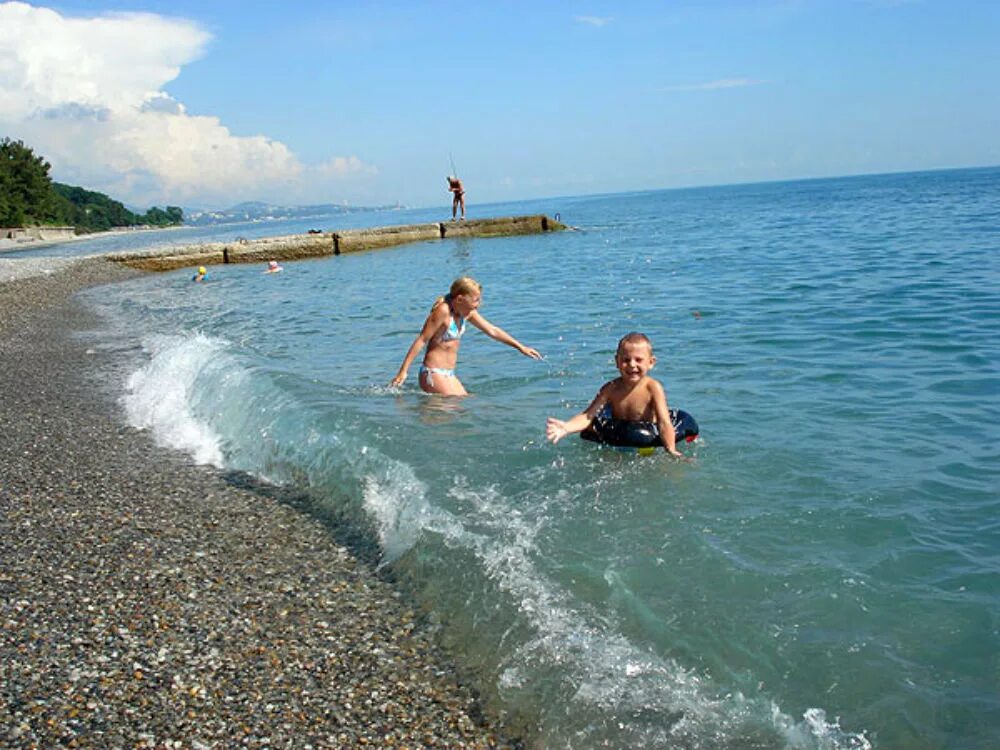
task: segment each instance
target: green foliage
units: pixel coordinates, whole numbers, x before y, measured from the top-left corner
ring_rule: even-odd
[[[168,206],[166,210],[162,210],[157,207],[150,208],[142,218],[144,223],[159,226],[166,226],[183,223],[183,211],[179,207],[173,206]]]
[[[52,223],[58,213],[57,203],[51,189],[49,174],[50,165],[41,157],[37,156],[21,142],[5,138],[0,141],[0,226],[19,226],[27,224]]]
[[[3,138],[0,142],[0,226],[12,227],[36,225],[74,225],[78,234],[121,227],[148,225],[157,226],[169,226],[183,223],[183,211],[177,206],[168,206],[165,210],[155,207],[139,216],[105,194],[78,187],[52,182],[49,176],[50,165],[21,142]]]

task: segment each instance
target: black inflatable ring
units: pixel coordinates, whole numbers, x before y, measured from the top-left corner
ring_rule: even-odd
[[[624,448],[654,448],[662,445],[658,424],[652,422],[620,420],[611,416],[609,407],[597,416],[589,427],[581,433],[581,438],[597,443]],[[671,422],[674,429],[676,442],[693,441],[699,434],[698,424],[692,416],[685,411],[671,409],[669,413]]]

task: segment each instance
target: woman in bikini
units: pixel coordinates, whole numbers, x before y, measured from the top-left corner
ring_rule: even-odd
[[[420,332],[409,349],[396,375],[391,382],[391,386],[399,386],[405,381],[410,365],[425,345],[427,350],[420,368],[419,382],[423,392],[464,397],[467,392],[455,374],[460,339],[464,332],[466,323],[470,323],[488,336],[517,350],[526,356],[538,360],[542,358],[537,350],[523,345],[502,329],[492,324],[477,312],[481,299],[481,287],[475,280],[463,276],[452,283],[449,294],[436,300]]]

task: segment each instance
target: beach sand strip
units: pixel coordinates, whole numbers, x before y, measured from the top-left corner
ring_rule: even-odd
[[[185,455],[155,445],[148,434],[125,425],[100,359],[109,355],[90,348],[82,331],[100,324],[71,294],[81,288],[133,276],[138,273],[97,259],[77,263],[60,272],[0,284],[0,577],[0,746],[12,748],[350,748],[367,747],[517,748],[483,715],[471,689],[460,681],[425,619],[406,605],[391,584],[339,542],[331,527],[273,494],[247,489],[221,471],[193,464]]]

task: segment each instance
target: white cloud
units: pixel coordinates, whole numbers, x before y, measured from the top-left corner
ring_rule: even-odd
[[[605,26],[614,19],[610,17],[584,16],[576,16],[575,19],[578,23],[599,27]]]
[[[348,157],[335,157],[315,167],[314,171],[322,177],[331,177],[336,178],[354,175],[374,175],[379,172],[376,168],[362,161],[355,156]]]
[[[177,77],[183,67],[204,55],[212,36],[193,21],[134,13],[75,18],[15,1],[0,5],[0,132],[19,138],[52,163],[57,178],[106,192],[131,203],[231,202],[295,188],[295,180],[308,171],[323,178],[368,173],[372,170],[356,157],[339,157],[312,169],[305,167],[285,144],[262,135],[236,136],[215,116],[191,115],[162,88]]]
[[[746,78],[731,78],[727,79],[720,79],[696,84],[680,85],[663,87],[661,91],[698,91],[724,89],[758,85],[766,83],[768,81]]]
[[[124,14],[85,19],[64,17],[49,9],[33,7],[22,2],[8,2],[0,6],[0,118],[21,117],[69,103],[105,107],[113,111],[121,111],[136,106],[179,74],[181,66],[198,58],[211,37],[193,23],[145,14]]]

